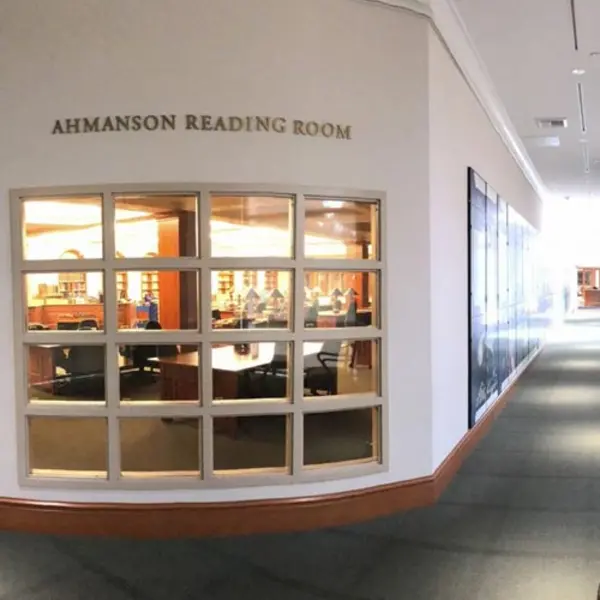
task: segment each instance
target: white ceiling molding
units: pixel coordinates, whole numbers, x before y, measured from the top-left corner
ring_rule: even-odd
[[[489,119],[517,163],[541,199],[545,200],[548,196],[548,191],[542,180],[518,134],[497,92],[490,76],[467,30],[466,26],[455,5],[453,0],[429,0],[433,24],[441,36],[462,72],[465,79],[487,114]]]
[[[431,17],[431,11],[427,1],[417,0],[355,0],[363,3],[402,9],[406,10],[429,17]]]
[[[542,180],[516,130],[497,92],[485,65],[477,50],[462,18],[452,0],[354,0],[370,4],[406,10],[428,17],[447,47],[464,78],[507,148],[538,195],[544,201],[548,196],[548,191]]]

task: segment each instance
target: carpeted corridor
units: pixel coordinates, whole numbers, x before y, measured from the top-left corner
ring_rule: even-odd
[[[519,383],[506,410],[451,484],[438,505],[369,523],[313,533],[263,536],[237,539],[166,542],[140,542],[44,537],[16,534],[0,534],[0,600],[152,599],[369,600],[595,600],[600,578],[600,311],[581,311],[559,331]]]

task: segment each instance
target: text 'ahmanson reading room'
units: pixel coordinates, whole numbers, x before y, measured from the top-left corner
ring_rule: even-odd
[[[301,136],[330,138],[342,140],[352,140],[352,126],[324,121],[293,119],[282,117],[260,116],[220,116],[188,114],[181,116],[172,114],[122,115],[56,119],[51,134],[72,134],[95,133],[153,131],[174,131],[180,128],[191,131],[265,133],[291,134]]]

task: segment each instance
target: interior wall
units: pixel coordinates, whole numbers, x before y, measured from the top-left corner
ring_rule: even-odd
[[[12,188],[116,183],[201,181],[292,184],[386,191],[387,256],[386,319],[389,360],[385,374],[389,395],[389,472],[368,477],[317,484],[204,491],[118,491],[21,489],[17,481],[13,368],[13,326],[10,309],[0,312],[3,358],[0,369],[4,392],[0,397],[0,440],[0,496],[77,501],[218,501],[335,492],[428,475],[432,462],[430,373],[428,191],[427,21],[403,11],[348,0],[178,0],[176,9],[162,0],[55,0],[51,3],[4,0],[0,8],[0,71],[0,195],[0,304],[10,308],[13,293],[9,247],[8,191]],[[244,115],[272,115],[352,124],[351,141],[285,135],[184,131],[51,135],[55,118],[158,113]],[[493,180],[495,175],[482,168],[482,173]]]
[[[431,341],[433,416],[433,469],[437,467],[465,434],[468,428],[468,214],[467,169],[470,165],[510,204],[536,228],[541,227],[542,207],[541,201],[495,130],[436,33],[430,29],[429,41],[429,147],[431,287]]]

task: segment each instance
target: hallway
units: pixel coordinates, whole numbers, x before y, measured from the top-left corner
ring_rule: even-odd
[[[600,580],[600,311],[581,311],[561,329],[517,386],[507,407],[436,506],[372,522],[324,532],[218,540],[146,542],[46,538],[19,534],[0,534],[0,599],[140,599],[243,599],[420,600],[593,600]]]

